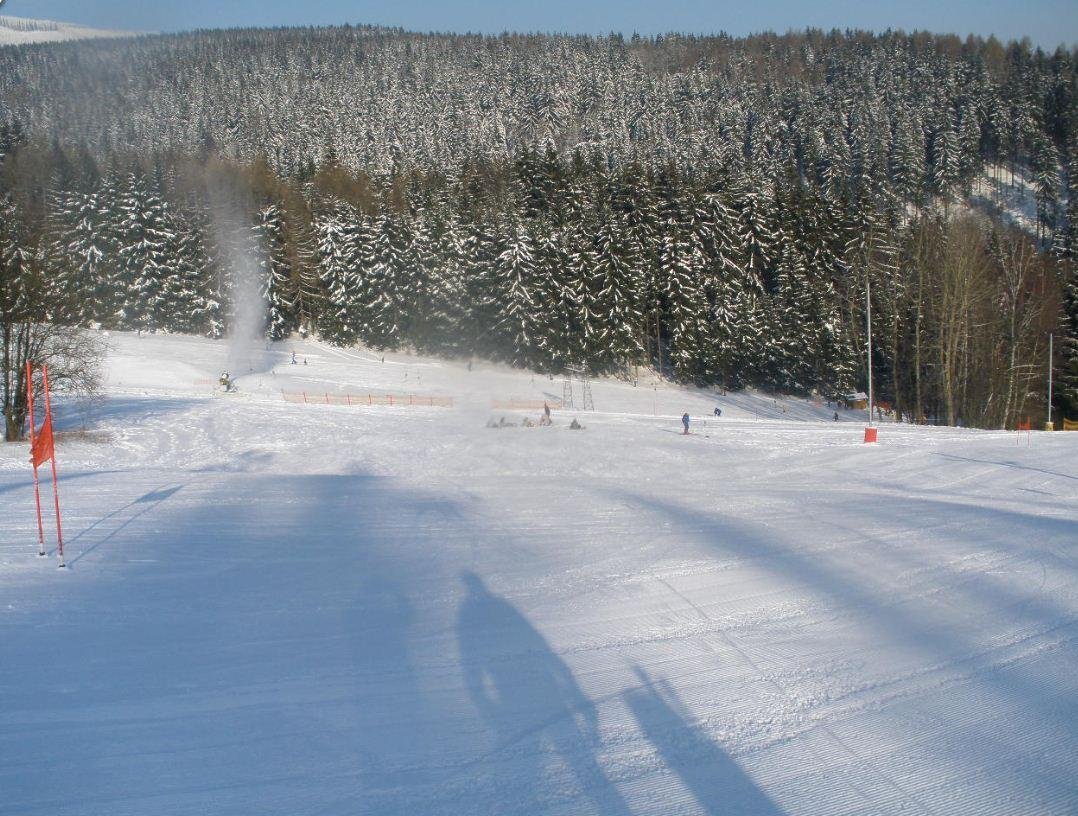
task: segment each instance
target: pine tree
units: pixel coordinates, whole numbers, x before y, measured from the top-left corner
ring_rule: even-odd
[[[671,363],[677,376],[682,379],[694,379],[702,373],[702,359],[704,351],[703,294],[700,286],[704,261],[703,255],[697,242],[675,229],[671,229],[664,237],[660,248],[658,265],[664,311],[664,320],[669,334]]]
[[[1063,335],[1061,344],[1060,399],[1067,418],[1078,421],[1078,263],[1070,262],[1066,267],[1067,279],[1065,283],[1063,307]]]
[[[63,191],[54,198],[54,219],[58,236],[56,252],[59,261],[56,285],[63,320],[76,325],[92,325],[103,317],[101,304],[107,302],[110,294],[106,274],[106,251],[108,238],[98,192]]]
[[[364,301],[362,333],[365,341],[378,348],[396,348],[403,342],[407,327],[406,300],[412,296],[408,289],[408,268],[407,249],[410,242],[406,226],[398,215],[386,212],[376,220],[362,260]]]
[[[175,306],[170,288],[178,244],[174,221],[170,211],[154,182],[137,169],[129,174],[116,211],[116,227],[120,281],[125,289],[123,305],[118,316],[121,327],[151,331],[167,327],[171,311]]]
[[[536,297],[538,285],[534,246],[531,238],[522,224],[508,230],[505,242],[495,262],[494,273],[498,288],[504,300],[504,328],[501,333],[509,343],[505,352],[511,361],[518,365],[525,366],[539,357],[537,345],[540,313]]]
[[[354,342],[359,324],[360,298],[359,278],[361,241],[359,213],[352,206],[338,201],[331,209],[318,215],[314,224],[318,273],[321,286],[327,297],[327,302],[318,322],[318,333],[328,341],[344,345]]]
[[[619,229],[620,223],[607,212],[594,237],[594,270],[591,285],[596,293],[596,310],[600,317],[598,334],[595,338],[595,368],[600,371],[617,370],[643,356],[643,350],[637,329],[642,319],[639,295],[641,288],[641,264],[636,245]]]
[[[275,203],[260,208],[257,222],[253,229],[259,254],[258,264],[260,281],[260,295],[268,311],[266,329],[268,336],[274,340],[286,339],[297,326],[293,293],[292,270],[288,255],[280,209]]]

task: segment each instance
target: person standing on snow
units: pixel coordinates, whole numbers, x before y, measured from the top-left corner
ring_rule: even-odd
[[[682,417],[682,423],[684,427],[683,435],[689,435],[690,415],[686,412]]]

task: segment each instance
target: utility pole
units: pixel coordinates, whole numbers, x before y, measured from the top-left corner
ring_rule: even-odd
[[[874,405],[873,392],[872,357],[872,325],[871,302],[871,285],[867,267],[866,270],[866,303],[867,325],[867,355],[868,363],[867,367],[868,377],[868,415],[869,425],[871,425],[873,420],[873,409]]]
[[[1053,334],[1050,333],[1049,340],[1048,380],[1048,392],[1047,419],[1046,430],[1052,430],[1052,403],[1053,381]]]
[[[657,299],[655,313],[656,331],[656,346],[658,358],[658,372],[661,380],[663,376],[663,366],[661,344],[661,334],[660,323],[659,302]]]

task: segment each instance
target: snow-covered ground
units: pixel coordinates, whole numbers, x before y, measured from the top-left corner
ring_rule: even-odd
[[[36,527],[26,445],[0,446],[0,814],[625,814],[1074,814],[1078,808],[1078,434],[1015,434],[883,425],[878,446],[862,445],[862,416],[804,402],[616,382],[594,384],[595,412],[555,411],[553,428],[484,428],[491,415],[516,422],[525,414],[490,407],[492,401],[558,399],[562,382],[481,363],[474,366],[295,342],[230,357],[229,344],[190,338],[112,335],[107,399],[88,418],[110,441],[69,440],[58,449],[69,569],[36,557]],[[287,403],[281,392],[320,395],[452,395],[454,408]],[[229,365],[239,377],[239,394],[215,396],[210,382]],[[681,412],[700,417],[691,436],[680,435]],[[77,427],[85,417],[66,407],[62,420]]]
[[[0,15],[0,46],[47,42],[53,42],[95,38],[108,38],[132,36],[131,32],[114,31],[94,28],[68,23]]]

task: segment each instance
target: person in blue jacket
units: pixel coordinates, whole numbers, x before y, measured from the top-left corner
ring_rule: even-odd
[[[684,413],[682,417],[682,423],[684,427],[684,435],[688,435],[689,433],[690,417],[688,413]]]

